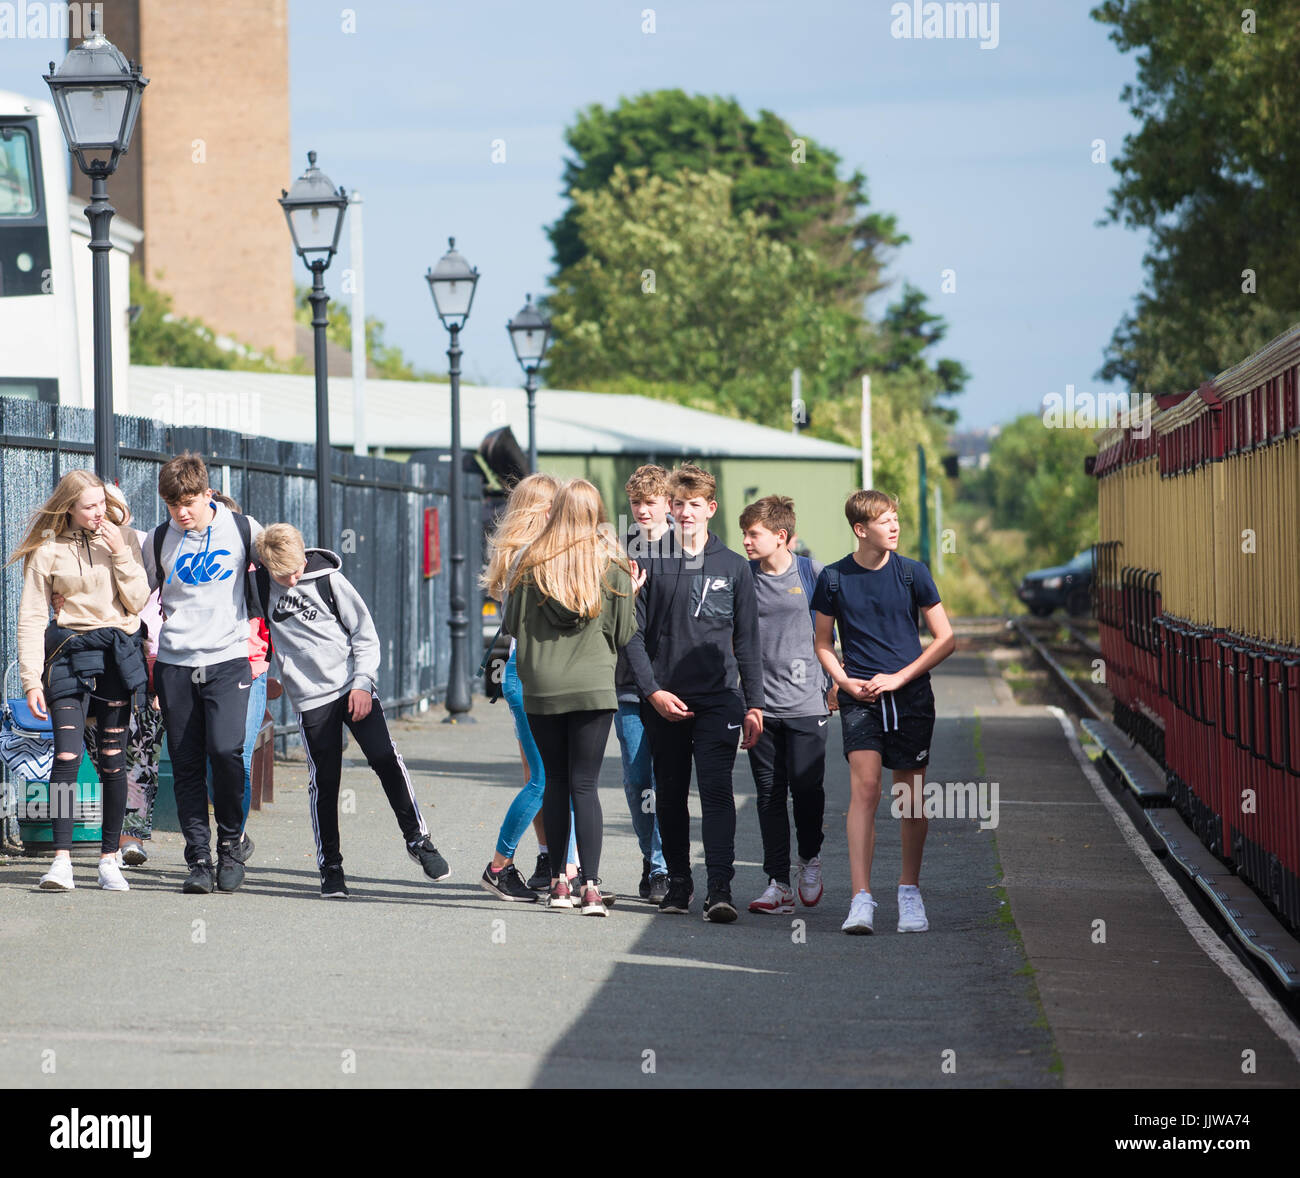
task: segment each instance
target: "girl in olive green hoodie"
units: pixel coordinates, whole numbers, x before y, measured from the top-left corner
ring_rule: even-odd
[[[543,815],[548,847],[564,846],[568,843],[570,803],[573,811],[582,876],[580,906],[583,914],[605,916],[598,875],[603,820],[596,787],[617,700],[614,681],[617,654],[636,629],[633,589],[627,559],[608,523],[598,489],[588,481],[575,478],[562,485],[556,495],[546,527],[518,559],[508,578],[504,626],[516,641],[517,664],[529,726],[539,748],[545,772]],[[550,908],[574,908],[574,900],[564,877],[553,876],[548,898]]]

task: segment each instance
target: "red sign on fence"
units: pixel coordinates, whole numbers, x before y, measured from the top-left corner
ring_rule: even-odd
[[[423,574],[426,579],[441,573],[441,558],[438,507],[426,507],[424,513]]]

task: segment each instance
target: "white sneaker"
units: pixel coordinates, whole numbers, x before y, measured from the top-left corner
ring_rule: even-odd
[[[129,885],[123,876],[118,853],[106,858],[101,858],[98,867],[99,885],[101,889],[116,891],[130,891]]]
[[[748,905],[750,912],[764,914],[788,914],[794,912],[794,894],[791,887],[779,883],[773,879],[762,894]]]
[[[920,891],[915,887],[904,888],[900,887],[898,893],[899,920],[897,929],[900,933],[928,931],[929,926]]]
[[[54,891],[70,891],[75,889],[71,859],[65,856],[60,856],[55,858],[49,872],[42,876],[39,883],[40,889]]]
[[[848,917],[841,927],[845,933],[860,935],[869,935],[873,933],[873,920],[876,903],[868,892],[859,892],[853,897]]]
[[[806,863],[799,862],[796,867],[797,876],[796,885],[800,901],[804,906],[811,907],[816,906],[822,897],[823,892],[822,871],[820,856],[815,856]]]

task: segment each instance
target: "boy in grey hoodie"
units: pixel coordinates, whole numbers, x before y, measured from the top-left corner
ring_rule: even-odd
[[[251,675],[248,653],[249,615],[244,585],[252,540],[261,529],[256,520],[233,512],[213,500],[203,458],[187,453],[170,459],[159,471],[158,487],[171,519],[152,531],[141,549],[150,588],[160,590],[160,608],[164,618],[152,680],[165,722],[173,767],[178,818],[186,841],[185,858],[190,870],[181,890],[205,895],[213,890],[206,768],[211,762],[213,807],[218,835],[217,890],[229,892],[241,886],[249,844],[243,843],[243,748]]]
[[[344,898],[349,895],[342,867],[338,821],[338,796],[342,763],[343,728],[346,724],[380,781],[397,819],[409,854],[433,881],[450,875],[448,864],[433,845],[418,806],[409,776],[387,728],[376,688],[381,644],[364,600],[342,574],[340,557],[327,549],[305,549],[300,532],[290,524],[273,524],[261,532],[255,545],[261,566],[248,574],[266,618],[282,682],[297,716],[309,767],[309,796],[323,898]]]

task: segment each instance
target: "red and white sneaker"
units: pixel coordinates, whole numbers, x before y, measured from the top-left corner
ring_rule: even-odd
[[[581,894],[581,915],[603,917],[607,915],[606,902],[595,881],[587,881],[583,886]]]
[[[771,879],[764,892],[748,906],[750,912],[764,914],[788,914],[794,912],[794,893],[791,887]]]
[[[806,863],[796,862],[796,886],[801,903],[805,906],[812,907],[818,904],[823,895],[822,866],[820,856],[815,856]]]
[[[572,910],[574,906],[568,881],[561,879],[551,885],[548,891],[545,906],[550,909],[559,909]]]

